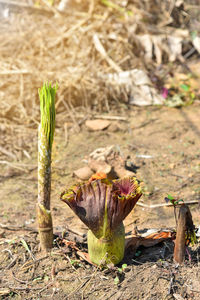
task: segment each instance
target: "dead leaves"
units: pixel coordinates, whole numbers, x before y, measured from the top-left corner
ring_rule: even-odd
[[[187,30],[172,28],[173,29],[168,29],[166,33],[164,34],[158,34],[154,35],[149,33],[149,34],[140,35],[135,37],[137,38],[144,50],[144,55],[146,62],[153,61],[153,60],[155,56],[156,63],[160,65],[161,64],[163,63],[164,55],[167,56],[169,62],[173,62],[178,58],[179,60],[182,56],[182,46],[185,39],[189,39],[189,31]]]
[[[149,247],[155,246],[156,245],[166,240],[172,239],[173,235],[171,231],[160,231],[162,232],[158,232],[152,233],[144,237],[142,236],[134,235],[131,237],[126,239],[126,250],[132,251],[130,252],[135,252],[140,246]]]
[[[133,235],[125,240],[125,249],[134,254],[139,247],[142,246],[149,248],[147,247],[152,247],[164,241],[171,240],[169,239],[174,239],[174,234],[170,231],[163,231],[159,232],[155,232],[148,235],[144,237],[145,236],[139,235]],[[73,251],[75,251],[75,254],[80,258],[78,259],[83,260],[91,265],[97,266],[93,263],[92,263],[87,252],[83,251],[80,250],[76,243],[76,242],[69,241],[65,239],[62,239],[62,243],[68,248],[69,248]]]

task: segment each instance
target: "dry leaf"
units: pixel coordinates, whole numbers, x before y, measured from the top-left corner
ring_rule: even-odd
[[[135,105],[141,106],[152,105],[159,105],[163,104],[163,100],[162,96],[158,94],[147,74],[142,70],[138,69],[134,69],[132,70],[116,73],[106,75],[106,84],[116,89],[119,88],[123,90],[127,93],[129,94],[129,103]]]
[[[62,241],[66,246],[72,248],[70,249],[74,249],[78,251],[79,249],[76,244],[76,242],[65,240],[67,239],[62,239]]]
[[[76,252],[76,253],[79,257],[88,262],[88,263],[92,265],[97,266],[97,265],[92,262],[89,257],[89,254],[85,252],[79,251]]]
[[[139,246],[150,247],[162,242],[167,239],[171,239],[172,237],[172,233],[163,231],[164,232],[161,232],[153,233],[145,237],[139,236],[132,236],[131,238],[127,238],[126,241],[126,249],[130,248],[131,246],[132,251],[136,251]]]

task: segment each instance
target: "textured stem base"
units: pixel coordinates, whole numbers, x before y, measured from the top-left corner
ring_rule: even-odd
[[[186,205],[184,204],[180,206],[178,220],[176,238],[174,252],[174,261],[179,264],[181,264],[183,263],[185,259],[186,247],[186,232],[188,231],[193,232],[194,228],[192,217],[189,207]]]
[[[49,251],[53,246],[53,229],[51,213],[49,210],[45,209],[43,205],[39,204],[37,206],[38,223],[38,227],[40,242],[40,246],[42,251]]]
[[[125,232],[123,223],[121,223],[115,230],[108,235],[110,236],[103,237],[99,239],[95,236],[91,230],[88,231],[88,251],[90,259],[93,263],[98,264],[96,265],[108,264],[112,263],[116,265],[117,264],[122,260],[124,256],[125,240]]]

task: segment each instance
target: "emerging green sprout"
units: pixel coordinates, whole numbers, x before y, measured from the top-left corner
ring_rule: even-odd
[[[135,178],[126,178],[112,181],[106,179],[100,179],[89,182],[88,183],[78,184],[67,190],[61,194],[61,200],[68,204],[68,205],[89,229],[88,234],[88,250],[91,261],[98,265],[112,263],[117,264],[124,258],[125,238],[125,233],[123,221],[133,208],[141,196],[141,190],[137,181]]]
[[[53,242],[53,228],[50,207],[51,180],[51,156],[55,127],[55,97],[57,86],[52,88],[50,84],[45,83],[39,91],[40,102],[41,120],[38,131],[38,201],[37,205],[38,225],[40,240],[40,245],[42,250],[47,250],[52,248]]]

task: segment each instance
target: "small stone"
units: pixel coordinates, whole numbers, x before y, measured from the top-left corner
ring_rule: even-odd
[[[88,128],[89,129],[92,131],[98,131],[106,129],[110,124],[111,122],[107,120],[95,119],[97,120],[87,120],[85,123],[85,124]]]
[[[82,180],[87,180],[92,176],[93,172],[88,166],[86,166],[84,167],[79,169],[73,172],[73,175],[77,177]]]

